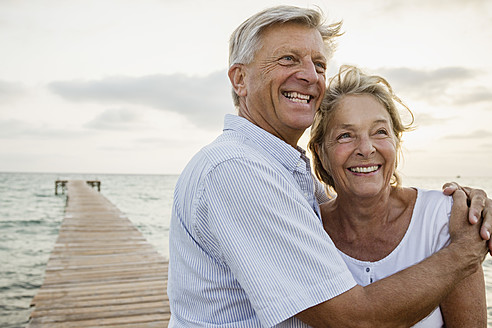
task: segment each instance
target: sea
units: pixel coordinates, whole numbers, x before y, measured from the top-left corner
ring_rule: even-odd
[[[179,175],[147,175],[40,173],[0,173],[0,328],[18,328],[27,326],[31,310],[30,303],[43,282],[45,267],[55,243],[63,216],[66,202],[66,195],[60,191],[55,196],[55,181],[76,179],[101,181],[101,193],[126,214],[147,239],[164,257],[168,258],[168,240],[173,191]],[[465,186],[477,187],[485,190],[492,198],[492,177],[407,177],[403,176],[403,185],[439,190],[444,182],[455,181]],[[486,283],[489,320],[488,327],[492,327],[492,257],[488,255],[483,265]]]

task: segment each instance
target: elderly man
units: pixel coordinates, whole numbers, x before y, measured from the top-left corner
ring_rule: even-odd
[[[471,225],[465,220],[467,210],[464,193],[456,191],[452,219],[452,242],[448,247],[417,265],[366,287],[358,287],[321,224],[318,204],[327,199],[318,182],[313,179],[308,159],[296,143],[311,123],[324,95],[326,64],[332,50],[332,41],[339,34],[340,24],[324,26],[319,11],[283,6],[268,9],[253,16],[243,23],[231,36],[229,74],[238,115],[226,115],[224,133],[194,156],[182,173],[176,187],[170,232],[170,262],[168,292],[172,314],[170,327],[257,327],[264,326],[299,327],[312,326],[335,327],[356,326],[393,327],[408,326],[420,320],[436,307],[453,286],[478,268],[486,254],[486,242],[479,237],[478,225]]]

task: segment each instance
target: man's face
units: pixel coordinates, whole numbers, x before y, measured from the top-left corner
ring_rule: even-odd
[[[326,61],[324,43],[319,32],[315,29],[292,23],[272,25],[263,31],[261,47],[257,52],[252,63],[244,66],[246,94],[241,104],[239,114],[245,117],[262,128],[294,146],[303,133],[313,122],[315,112],[320,105],[325,92],[325,79]]]

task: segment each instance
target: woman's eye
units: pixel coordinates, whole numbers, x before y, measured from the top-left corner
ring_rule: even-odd
[[[347,139],[351,137],[349,133],[347,132],[345,133],[340,134],[337,138],[337,140]]]
[[[384,129],[380,129],[378,130],[377,130],[376,134],[384,135],[388,135],[388,132]]]

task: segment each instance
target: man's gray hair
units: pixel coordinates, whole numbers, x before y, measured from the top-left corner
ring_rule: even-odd
[[[320,32],[322,38],[325,44],[325,49],[327,58],[331,57],[335,49],[334,39],[341,34],[341,22],[325,25],[324,16],[320,9],[317,10],[292,6],[278,6],[266,9],[252,16],[242,23],[232,34],[230,38],[229,51],[229,68],[236,64],[248,64],[252,62],[257,51],[261,46],[261,34],[263,30],[272,25],[292,22],[316,29]],[[235,107],[239,106],[239,96],[233,91],[233,96]]]

